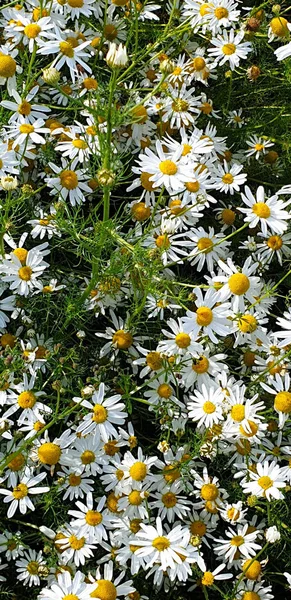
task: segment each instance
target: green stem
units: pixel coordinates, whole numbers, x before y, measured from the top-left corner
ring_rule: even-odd
[[[111,166],[111,156],[112,150],[111,146],[112,130],[112,114],[114,93],[116,87],[117,73],[116,69],[113,69],[111,75],[109,86],[108,108],[106,121],[107,123],[107,127],[105,143],[105,150],[104,159],[102,167],[104,169],[109,170]],[[110,187],[105,185],[103,196],[103,220],[104,222],[109,220],[110,208]]]

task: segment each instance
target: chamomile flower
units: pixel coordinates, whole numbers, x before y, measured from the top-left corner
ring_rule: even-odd
[[[91,597],[100,598],[105,598],[117,600],[122,600],[122,597],[126,596],[135,592],[132,580],[129,580],[122,582],[123,577],[124,579],[125,571],[121,572],[115,579],[113,576],[113,562],[111,561],[104,565],[104,569],[103,578],[99,567],[98,567],[94,576],[91,574],[89,578],[91,584],[94,582],[93,589],[91,592]]]
[[[269,394],[275,395],[274,408],[275,412],[279,415],[279,427],[282,429],[291,412],[291,393],[289,392],[290,388],[290,377],[289,372],[285,374],[284,378],[277,373],[276,373],[271,385],[266,384],[262,380],[261,385]]]
[[[217,64],[222,65],[229,61],[230,70],[234,70],[239,64],[241,59],[246,59],[248,54],[251,52],[252,46],[249,42],[243,42],[244,34],[243,30],[237,33],[231,28],[229,32],[224,30],[222,35],[217,35],[217,38],[212,38],[211,42],[214,48],[209,48],[209,54],[216,59]]]
[[[213,343],[218,343],[218,336],[224,337],[230,333],[230,323],[228,318],[231,314],[230,309],[230,304],[226,302],[222,303],[218,302],[218,293],[211,289],[207,290],[204,297],[200,288],[194,288],[192,293],[195,300],[195,304],[196,310],[187,310],[186,315],[181,319],[185,331],[193,334],[195,340],[199,337],[199,333],[208,336]]]
[[[84,417],[77,429],[83,435],[93,432],[98,431],[102,440],[108,442],[109,438],[116,437],[117,435],[116,425],[123,425],[125,421],[126,415],[124,411],[125,406],[123,402],[119,402],[122,397],[118,394],[105,398],[105,388],[104,383],[101,383],[98,392],[94,392],[91,401],[75,397],[74,401],[79,403],[84,407],[90,410]]]
[[[111,520],[109,516],[102,513],[103,508],[106,500],[106,496],[104,496],[97,501],[96,508],[94,508],[93,496],[89,492],[86,499],[87,505],[79,501],[75,503],[78,510],[69,510],[68,514],[75,518],[71,522],[72,526],[80,529],[80,533],[86,536],[88,535],[96,542],[100,543],[104,539],[106,540],[108,536],[106,529],[111,525]]]
[[[43,588],[41,591],[39,596],[40,600],[63,600],[66,598],[74,597],[78,600],[89,600],[91,594],[95,587],[91,584],[86,583],[84,574],[80,571],[78,571],[73,575],[70,570],[64,570],[60,569],[60,572],[57,572],[56,577],[57,581],[53,580],[51,587]]]
[[[224,233],[215,234],[214,228],[210,227],[208,232],[202,227],[200,227],[191,231],[190,236],[191,241],[194,247],[190,252],[189,259],[190,264],[197,265],[196,269],[200,272],[206,263],[207,268],[210,272],[213,271],[214,266],[221,258],[225,258],[229,242],[223,241],[225,237]]]
[[[247,151],[246,152],[246,156],[249,157],[254,156],[257,160],[263,155],[267,152],[267,149],[274,145],[270,140],[254,135],[252,135],[246,142],[246,143],[249,147]]]
[[[174,569],[175,563],[182,564],[181,554],[185,558],[188,554],[186,547],[190,538],[190,532],[179,524],[172,528],[172,530],[168,533],[163,530],[161,518],[157,517],[156,522],[156,526],[141,524],[141,529],[137,533],[135,543],[140,548],[136,551],[137,556],[141,556],[147,561],[146,568],[150,568],[155,563],[161,564],[162,570],[166,570],[168,566]]]
[[[162,353],[168,355],[184,355],[188,353],[191,355],[196,354],[202,349],[201,345],[195,342],[195,340],[192,335],[192,332],[187,333],[184,328],[182,320],[175,321],[174,319],[169,319],[167,323],[169,328],[173,331],[170,332],[163,329],[161,333],[169,339],[160,341],[158,345],[157,350]]]
[[[245,302],[247,301],[251,304],[255,302],[256,296],[259,296],[261,288],[260,278],[253,275],[257,268],[258,263],[252,263],[252,258],[248,257],[240,270],[235,266],[229,257],[226,262],[219,260],[218,263],[220,267],[226,274],[225,276],[220,275],[213,278],[213,281],[219,283],[220,281],[223,285],[219,291],[220,300],[223,301],[230,298],[234,312],[245,311]]]
[[[21,113],[18,121],[13,122],[11,125],[7,125],[7,134],[8,138],[15,138],[12,148],[15,148],[25,142],[26,144],[29,142],[36,144],[44,145],[46,141],[44,137],[41,134],[50,132],[49,128],[44,127],[45,121],[41,118],[34,120],[32,125]]]
[[[186,389],[191,388],[196,382],[198,389],[201,389],[202,384],[211,385],[212,379],[218,375],[216,374],[229,370],[224,360],[227,356],[223,353],[211,355],[209,350],[204,350],[204,351],[191,359],[183,362],[181,370],[181,380]]]
[[[182,125],[187,127],[194,122],[193,114],[199,114],[199,96],[198,98],[194,96],[194,88],[187,89],[185,83],[179,88],[172,88],[169,92],[169,97],[163,107],[163,115],[162,119],[167,122],[170,121],[170,127],[172,128],[176,127],[180,129]]]
[[[225,533],[227,539],[215,538],[213,540],[219,544],[214,548],[214,552],[220,557],[222,557],[230,563],[232,563],[235,557],[236,552],[238,549],[242,556],[246,558],[250,558],[256,555],[257,551],[261,549],[260,545],[256,543],[257,533],[256,531],[247,534],[248,528],[248,523],[242,526],[239,525],[236,530],[230,528]]]
[[[244,184],[247,178],[246,174],[241,172],[243,168],[243,165],[234,164],[231,168],[225,160],[224,162],[224,167],[218,164],[214,171],[212,175],[216,189],[217,189],[225,193],[229,193],[233,195],[235,191],[239,191],[240,187]]]
[[[278,500],[284,498],[283,493],[279,490],[286,487],[285,478],[285,470],[278,465],[276,461],[269,463],[266,459],[263,463],[258,462],[256,466],[256,473],[252,470],[248,469],[248,481],[244,480],[240,483],[244,492],[257,496],[258,498],[262,497],[267,499],[269,502],[273,498]]]
[[[201,392],[195,389],[195,394],[189,396],[191,402],[187,402],[187,407],[190,419],[197,423],[198,428],[209,428],[223,420],[222,404],[223,396],[220,389],[208,388],[202,383]]]
[[[267,236],[270,231],[275,234],[283,234],[287,227],[288,226],[286,221],[290,219],[291,215],[288,211],[284,210],[291,202],[291,200],[285,201],[280,200],[277,195],[271,197],[266,199],[263,186],[259,186],[256,193],[256,197],[254,197],[249,187],[245,186],[245,194],[241,194],[243,202],[247,205],[247,208],[238,207],[239,210],[246,215],[244,220],[248,223],[250,228],[255,228],[259,223],[264,235]]]
[[[77,64],[81,65],[85,71],[91,73],[91,67],[85,62],[91,57],[85,49],[89,46],[90,40],[84,42],[76,46],[72,44],[70,39],[66,39],[61,31],[56,28],[55,31],[55,39],[51,39],[47,41],[40,40],[37,53],[46,56],[52,54],[58,54],[51,64],[51,67],[55,67],[58,71],[65,65],[67,66],[70,72],[71,79],[74,85],[76,78],[76,74],[78,73]]]
[[[20,121],[21,115],[27,123],[34,124],[37,119],[46,119],[46,113],[50,113],[50,108],[44,105],[31,103],[31,100],[35,97],[38,92],[39,88],[38,86],[34,86],[23,99],[16,90],[12,90],[12,95],[15,101],[5,100],[1,101],[1,106],[13,112],[13,113],[9,119],[9,123],[12,123],[16,121]]]
[[[161,142],[158,140],[156,143],[156,154],[148,148],[145,149],[145,153],[139,155],[139,165],[142,172],[150,173],[149,181],[153,182],[153,188],[164,186],[169,192],[182,191],[185,182],[190,181],[194,179],[190,169],[184,165],[179,161],[180,155],[180,150],[177,151],[169,157],[163,150]]]
[[[23,582],[23,585],[34,586],[40,586],[40,576],[41,570],[45,567],[46,563],[41,551],[37,553],[35,550],[30,549],[27,551],[25,551],[23,556],[18,560],[16,560],[16,570],[18,574],[16,578]]]
[[[58,166],[53,163],[49,163],[49,167],[53,173],[45,179],[49,188],[52,188],[50,194],[60,196],[64,201],[68,198],[71,205],[74,206],[81,204],[86,200],[84,193],[91,193],[92,190],[86,182],[86,175],[81,169],[75,169],[77,162],[75,158],[72,164],[67,164],[64,160],[61,167]]]
[[[0,494],[4,495],[3,503],[10,503],[7,514],[8,518],[12,518],[18,508],[21,514],[25,514],[29,510],[35,511],[35,506],[29,496],[31,495],[45,493],[51,489],[46,486],[41,486],[37,485],[46,477],[46,473],[40,473],[36,476],[32,476],[30,469],[26,468],[20,482],[11,490],[0,488]]]

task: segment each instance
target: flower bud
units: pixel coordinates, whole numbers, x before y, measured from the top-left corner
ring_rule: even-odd
[[[42,77],[45,82],[46,83],[53,86],[58,83],[58,82],[60,78],[60,73],[57,69],[53,67],[50,67],[43,70],[43,72]]]
[[[108,65],[112,68],[121,68],[125,67],[128,62],[127,50],[126,47],[121,44],[117,47],[117,45],[113,42],[114,43],[110,43],[108,52],[105,59]]]
[[[18,182],[17,178],[10,175],[6,175],[8,176],[2,176],[0,180],[1,186],[5,191],[10,191],[16,189],[18,186]]]

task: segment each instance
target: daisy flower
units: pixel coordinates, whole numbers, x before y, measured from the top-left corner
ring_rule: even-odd
[[[23,15],[19,11],[18,18],[16,25],[13,24],[13,31],[22,33],[22,37],[21,42],[26,46],[28,46],[29,52],[32,53],[35,47],[39,46],[40,42],[46,42],[43,38],[51,39],[51,32],[48,31],[55,27],[49,16],[46,16],[34,21]]]
[[[93,488],[91,484],[95,482],[91,479],[86,477],[86,473],[80,473],[80,469],[67,468],[63,466],[61,471],[57,472],[57,474],[60,478],[66,480],[59,487],[60,490],[66,490],[63,496],[63,500],[69,499],[71,501],[77,498],[83,498],[93,491]]]
[[[284,498],[284,494],[279,490],[286,487],[285,476],[285,468],[280,468],[276,461],[269,462],[265,460],[263,462],[258,462],[256,466],[256,473],[252,470],[248,469],[248,477],[249,481],[242,481],[241,484],[244,492],[255,496],[259,498],[261,497],[266,498],[269,502],[273,498],[278,500]]]
[[[38,419],[42,420],[42,413],[48,414],[52,414],[52,409],[38,400],[43,396],[45,396],[45,392],[34,390],[35,382],[35,376],[31,376],[30,381],[25,373],[23,376],[23,381],[18,384],[12,384],[7,397],[7,405],[9,406],[3,415],[3,418],[8,418],[20,409],[22,410],[17,422],[18,424],[22,424],[27,418],[31,418],[33,416]]]
[[[287,372],[284,379],[277,373],[275,373],[275,377],[273,380],[271,385],[268,385],[261,380],[260,384],[269,394],[275,395],[274,408],[275,412],[279,415],[279,427],[283,428],[286,421],[288,419],[291,412],[291,392],[289,392],[290,388],[290,376]]]
[[[81,535],[80,529],[67,525],[60,530],[61,537],[57,538],[57,546],[62,554],[62,559],[66,565],[71,559],[77,567],[80,565],[84,565],[87,559],[93,556],[93,550],[96,550],[96,542],[92,543],[90,536]]]
[[[113,575],[113,562],[109,560],[109,563],[105,564],[103,578],[99,566],[94,577],[90,574],[89,578],[91,584],[94,581],[93,591],[91,592],[91,596],[97,598],[104,598],[108,599],[121,600],[121,598],[135,592],[132,580],[122,581],[125,575],[124,571],[119,574],[114,580]]]
[[[124,411],[125,405],[123,402],[119,402],[121,395],[117,394],[104,399],[105,391],[104,383],[101,383],[97,392],[93,393],[91,401],[75,397],[73,398],[74,402],[80,403],[81,405],[90,410],[90,412],[85,415],[77,429],[77,431],[84,435],[97,430],[102,440],[108,442],[109,438],[114,438],[118,435],[115,425],[124,425],[127,414]]]
[[[195,389],[195,395],[189,395],[190,402],[187,402],[187,406],[189,417],[192,421],[196,422],[199,429],[202,425],[206,428],[212,427],[214,424],[218,424],[223,419],[222,406],[223,399],[224,397],[220,390],[221,389],[208,388],[202,383],[201,392]]]
[[[182,528],[181,524],[174,526],[168,534],[163,530],[161,518],[157,517],[155,526],[151,525],[140,524],[141,529],[136,533],[135,545],[141,546],[136,552],[137,556],[141,556],[147,561],[146,568],[148,569],[156,563],[160,563],[164,572],[168,567],[175,568],[175,563],[182,564],[182,558],[187,557],[188,553],[186,549],[190,538],[190,533],[188,529]]]
[[[66,157],[72,160],[75,159],[81,163],[88,159],[92,151],[91,150],[88,145],[88,143],[84,136],[81,136],[80,133],[79,128],[73,127],[70,130],[65,132],[66,138],[70,138],[65,141],[58,142],[55,148],[56,151],[60,151],[64,157]],[[53,132],[55,136],[60,133],[59,128]]]
[[[240,10],[237,11],[238,3],[231,0],[215,0],[214,4],[210,4],[211,10],[209,16],[209,22],[208,26],[209,30],[215,32],[219,32],[223,29],[231,26],[237,22],[240,16]]]
[[[245,311],[245,301],[248,300],[251,304],[255,302],[256,297],[260,295],[261,287],[261,282],[259,278],[252,275],[256,270],[258,266],[258,263],[252,263],[252,258],[248,257],[240,270],[235,266],[229,257],[226,262],[219,260],[218,263],[220,267],[226,274],[225,276],[220,275],[213,278],[213,282],[221,282],[223,285],[219,291],[220,301],[224,301],[231,297],[233,311],[236,313]]]
[[[25,514],[29,510],[35,511],[35,507],[29,496],[32,494],[39,494],[48,492],[51,488],[47,487],[39,487],[38,484],[46,477],[46,473],[40,473],[36,476],[32,476],[30,468],[26,468],[20,482],[11,490],[0,488],[0,494],[5,495],[3,502],[6,503],[11,503],[8,509],[7,516],[8,518],[12,518],[18,508],[21,514]]]
[[[239,191],[240,186],[244,184],[247,178],[246,174],[241,172],[243,168],[243,165],[234,164],[233,166],[229,167],[228,163],[224,159],[224,167],[218,164],[212,174],[212,176],[216,189],[225,193],[229,193],[233,195],[235,191]]]
[[[181,319],[185,331],[190,332],[194,337],[194,341],[198,338],[200,334],[209,336],[210,340],[214,343],[218,343],[217,335],[223,337],[227,336],[230,331],[230,323],[228,318],[231,313],[229,303],[218,303],[218,294],[212,289],[208,289],[203,298],[203,291],[199,288],[194,288],[192,293],[195,300],[196,311],[189,310],[186,312],[186,316]]]
[[[163,335],[169,339],[160,341],[157,348],[157,351],[167,355],[177,355],[182,356],[188,353],[192,355],[202,350],[201,345],[195,342],[195,340],[192,335],[192,330],[188,334],[184,328],[182,319],[179,318],[176,322],[174,319],[169,319],[167,322],[168,327],[173,331],[170,332],[163,329],[162,330]]]
[[[22,73],[22,68],[18,66],[15,59],[18,54],[18,50],[10,45],[0,45],[0,85],[7,85],[7,90],[9,94],[13,94],[11,92],[17,88],[16,79],[16,73]]]
[[[23,557],[16,561],[17,579],[21,581],[23,585],[34,586],[40,586],[40,578],[39,574],[41,570],[46,564],[41,551],[37,553],[35,550],[29,549],[25,551]]]
[[[290,219],[291,215],[284,209],[291,204],[291,200],[284,202],[275,195],[269,198],[265,199],[265,192],[263,186],[259,186],[256,193],[256,197],[254,197],[249,187],[245,186],[245,194],[241,194],[243,202],[247,205],[247,208],[238,207],[238,210],[246,215],[244,221],[248,223],[250,228],[254,228],[259,224],[261,228],[263,235],[267,237],[269,229],[275,234],[283,234],[287,227],[288,226],[286,221]]]
[[[247,533],[248,529],[248,522],[242,526],[238,526],[236,530],[230,528],[225,532],[227,539],[215,538],[213,540],[219,544],[214,547],[214,552],[220,557],[224,557],[225,561],[227,558],[230,564],[233,562],[237,549],[243,557],[250,558],[256,555],[261,548],[261,546],[255,542],[257,535],[257,530],[251,533]]]
[[[162,521],[165,519],[170,523],[174,522],[175,518],[183,520],[190,510],[190,501],[183,496],[179,495],[181,487],[179,482],[174,482],[171,486],[167,486],[161,491],[151,494],[151,498],[155,498],[155,500],[149,502],[150,509],[158,509],[158,516],[160,516]]]
[[[45,180],[48,187],[52,189],[50,193],[52,195],[59,195],[64,200],[69,199],[71,205],[74,206],[81,204],[85,201],[84,193],[92,193],[92,189],[85,183],[86,177],[85,173],[81,170],[75,168],[78,161],[75,157],[73,163],[68,164],[63,160],[61,168],[53,163],[49,163],[49,168],[56,174],[48,176]]]
[[[163,105],[163,115],[162,120],[166,122],[170,121],[170,127],[172,128],[176,127],[180,129],[183,126],[187,127],[195,121],[192,113],[199,114],[198,103],[199,105],[199,97],[192,96],[195,92],[194,88],[186,89],[186,84],[182,84],[181,88],[173,88],[169,90],[169,97]]]
[[[250,600],[253,598],[256,600],[273,600],[274,596],[272,593],[272,587],[268,585],[263,580],[259,582],[249,580],[245,580],[240,582],[238,586],[236,591],[238,599],[239,600],[247,599],[249,595]]]
[[[217,64],[222,65],[228,61],[231,70],[234,70],[239,64],[241,59],[245,60],[252,49],[251,43],[242,41],[244,37],[244,31],[239,31],[237,34],[232,28],[228,33],[225,29],[222,35],[218,35],[217,38],[212,38],[211,42],[214,47],[208,50],[210,56],[215,58]]]
[[[268,151],[266,149],[274,145],[270,140],[266,140],[258,136],[254,135],[252,135],[247,141],[246,139],[246,143],[249,147],[249,148],[246,152],[246,157],[254,156],[257,160]]]
[[[264,236],[262,232],[258,233],[258,237],[263,238],[262,243],[258,243],[257,246],[259,260],[269,263],[276,257],[280,265],[282,266],[283,261],[283,257],[290,258],[291,254],[291,234],[289,233],[284,234],[280,235],[275,234],[268,237]]]
[[[189,360],[183,362],[181,370],[181,380],[186,389],[190,389],[196,382],[198,389],[201,389],[201,385],[204,384],[207,386],[211,385],[212,377],[216,377],[218,373],[229,369],[225,363],[226,354],[223,353],[211,355],[209,350],[204,350],[204,352]]]
[[[12,95],[15,101],[15,102],[8,100],[3,100],[0,104],[5,108],[14,112],[9,119],[9,123],[13,123],[15,121],[20,121],[21,116],[25,119],[27,123],[33,124],[40,119],[42,120],[47,117],[44,113],[50,112],[50,108],[44,105],[31,103],[31,101],[36,95],[39,89],[39,86],[34,86],[26,96],[25,98],[22,98],[16,90],[12,90]]]
[[[85,583],[85,575],[78,570],[73,577],[70,571],[66,570],[56,575],[57,583],[55,579],[50,588],[44,588],[40,591],[39,598],[41,600],[64,600],[65,597],[70,598],[77,598],[77,600],[89,600],[91,593],[95,587],[91,584]]]
[[[75,517],[71,522],[72,527],[79,529],[81,534],[85,536],[88,536],[95,542],[101,543],[102,539],[108,539],[107,530],[111,523],[111,518],[101,512],[104,507],[106,495],[99,499],[95,509],[92,494],[91,492],[87,494],[86,500],[87,505],[79,501],[75,503],[78,510],[69,510],[68,514]]]
[[[215,570],[211,572],[206,570],[203,574],[201,581],[202,585],[206,586],[207,587],[211,587],[216,580],[223,580],[229,579],[233,577],[233,573],[222,573],[226,565],[223,562],[222,564],[218,566]]]
[[[182,191],[185,182],[193,180],[193,174],[190,168],[182,164],[179,160],[181,152],[179,150],[170,156],[164,152],[161,141],[157,140],[156,143],[156,154],[148,148],[145,149],[145,153],[139,155],[139,166],[142,172],[149,173],[151,176],[149,180],[153,183],[153,188],[165,186],[168,192]]]
[[[50,133],[49,128],[43,126],[45,121],[41,118],[34,120],[32,124],[21,115],[19,115],[19,120],[14,122],[10,125],[7,126],[7,138],[15,138],[12,148],[15,148],[20,145],[24,143],[33,142],[33,144],[39,144],[44,145],[46,142],[45,137],[42,136],[41,133]]]
[[[46,56],[53,54],[57,54],[56,58],[53,61],[50,66],[60,70],[65,65],[69,68],[70,74],[73,83],[75,83],[76,76],[78,73],[77,64],[81,66],[87,72],[91,73],[91,69],[86,62],[91,56],[84,50],[89,46],[91,42],[90,40],[84,42],[74,47],[70,40],[64,37],[62,32],[57,28],[55,28],[55,39],[52,39],[45,41],[40,40],[37,53]]]
[[[242,116],[243,111],[241,107],[240,109],[236,110],[229,111],[227,119],[228,120],[228,124],[240,128],[245,124],[245,120]]]
[[[193,246],[194,246],[189,255],[189,261],[191,265],[197,265],[196,267],[199,272],[201,271],[206,263],[207,269],[211,272],[214,268],[214,263],[219,262],[219,259],[226,257],[228,248],[230,243],[224,240],[225,236],[223,233],[215,234],[214,228],[210,227],[208,233],[202,226],[197,229],[193,229],[190,233],[190,238]]]

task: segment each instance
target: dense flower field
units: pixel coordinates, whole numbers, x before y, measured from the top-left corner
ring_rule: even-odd
[[[2,0],[0,11],[0,253],[0,595],[2,600],[184,600],[288,600],[291,586],[291,388],[290,381],[291,329],[291,158],[290,154],[291,8],[288,2],[217,0],[162,0],[158,3],[132,0]]]

